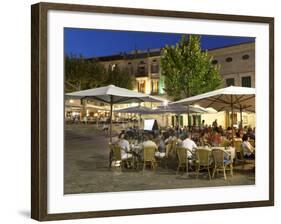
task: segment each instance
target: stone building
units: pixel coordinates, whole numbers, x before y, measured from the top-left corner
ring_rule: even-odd
[[[132,75],[136,78],[135,90],[148,94],[155,95],[161,95],[165,94],[164,89],[164,77],[161,76],[161,68],[160,63],[161,53],[161,49],[148,50],[146,51],[140,51],[136,50],[128,53],[121,53],[117,55],[108,56],[97,58],[106,68],[113,69],[118,66],[121,69],[127,69],[131,75]],[[223,87],[232,85],[250,87],[255,87],[255,45],[254,41],[249,43],[246,43],[209,50],[209,54],[214,57],[212,63],[220,66],[220,73],[223,78]]]
[[[134,90],[148,94],[167,97],[164,90],[164,78],[166,77],[161,76],[161,67],[160,63],[161,53],[161,49],[149,49],[145,51],[136,50],[128,53],[122,53],[114,55],[99,57],[98,60],[105,68],[113,70],[117,67],[121,69],[126,69],[135,79]],[[248,87],[255,87],[255,42],[248,42],[250,43],[245,43],[208,50],[208,52],[213,58],[212,63],[220,67],[220,73],[223,79],[222,88],[230,85]],[[205,120],[205,124],[212,124],[213,120],[217,119],[219,124],[225,128],[230,125],[230,118],[232,115],[227,112],[221,112],[217,114],[212,114],[194,115],[188,119],[186,115],[180,115],[177,119],[181,125],[193,124],[197,125],[201,123],[202,120]],[[243,113],[243,124],[252,126],[255,126],[255,114]],[[164,119],[162,114],[159,123],[173,125],[175,124],[176,119],[175,115],[168,116]],[[233,116],[235,124],[239,124],[240,116],[235,112]]]
[[[122,53],[115,55],[108,56],[97,58],[107,69],[114,69],[118,66],[121,69],[127,69],[128,71],[136,80],[134,90],[148,94],[155,95],[165,96],[164,85],[164,78],[166,77],[161,76],[161,67],[160,63],[161,53],[161,49],[149,49],[145,51],[136,50],[128,53]],[[213,58],[212,63],[220,67],[220,73],[223,79],[221,87],[232,86],[255,87],[255,42],[249,42],[230,46],[207,50]],[[219,124],[220,124],[224,127],[230,126],[230,118],[232,115],[227,112],[221,112],[218,114],[208,114],[200,116],[194,115],[189,119],[191,123],[196,124],[201,123],[201,120],[205,120],[205,124],[211,124],[214,119],[218,119]],[[243,123],[246,125],[255,126],[255,114],[243,113]],[[179,119],[180,125],[187,125],[188,119],[186,115],[180,115]],[[175,122],[175,116],[169,116],[168,123],[172,126]],[[238,126],[240,116],[236,113],[234,113],[234,121]]]

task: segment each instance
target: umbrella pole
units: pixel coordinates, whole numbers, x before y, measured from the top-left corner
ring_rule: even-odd
[[[233,108],[234,110],[233,105],[233,95],[231,95],[231,114],[232,112],[231,116],[232,128],[232,141],[234,145],[234,113],[233,115],[234,111]]]
[[[240,104],[240,122],[241,128],[243,128],[243,124],[242,115],[242,106]]]
[[[190,132],[190,128],[191,124],[189,124],[190,110],[189,106],[188,104],[187,111],[187,123],[188,129]],[[191,118],[190,121],[191,123]]]
[[[141,128],[141,114],[139,112],[139,124],[138,125],[140,130]]]
[[[110,143],[112,143],[112,119],[113,105],[113,97],[111,94],[110,99]]]

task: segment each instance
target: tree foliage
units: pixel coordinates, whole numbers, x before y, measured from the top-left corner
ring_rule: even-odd
[[[122,88],[133,89],[134,79],[132,75],[130,75],[128,69],[121,69],[117,66],[113,69],[108,68],[107,75],[106,83],[107,85],[112,84]]]
[[[184,34],[180,41],[174,46],[165,46],[162,53],[161,62],[162,75],[164,75],[165,79],[165,90],[169,96],[175,100],[192,96],[202,93],[210,91],[216,89],[221,83],[221,77],[219,73],[219,67],[212,65],[212,58],[207,51],[203,52],[200,46],[200,37],[197,35],[190,35],[188,40]]]
[[[131,89],[133,88],[133,77],[125,70],[120,70],[117,65],[114,69],[109,68],[109,69],[104,68],[104,66],[96,60],[92,60],[86,59],[81,56],[77,57],[76,55],[69,55],[71,56],[65,55],[65,91],[69,92],[88,89],[95,88],[108,85],[113,84],[120,87]]]

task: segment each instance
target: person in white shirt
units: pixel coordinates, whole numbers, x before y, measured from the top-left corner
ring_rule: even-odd
[[[249,140],[249,136],[246,134],[244,134],[242,138],[243,142],[242,144],[243,154],[245,158],[254,159],[255,157],[255,153],[254,155],[255,149],[250,143]]]
[[[185,149],[190,149],[187,151],[187,155],[188,159],[192,159],[192,153],[190,152],[195,152],[195,151],[197,147],[196,143],[191,139],[191,135],[189,132],[187,135],[187,139],[186,137],[182,142],[182,147],[187,148]]]
[[[132,154],[130,152],[130,147],[129,143],[125,138],[125,137],[124,133],[121,133],[119,137],[118,145],[121,147],[121,157],[122,161],[124,159],[132,158]]]

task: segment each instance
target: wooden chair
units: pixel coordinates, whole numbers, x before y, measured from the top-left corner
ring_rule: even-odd
[[[171,145],[168,144],[165,148],[165,155],[162,157],[156,157],[156,160],[160,166],[161,163],[164,163],[166,170],[168,167],[169,153],[171,149]]]
[[[249,139],[250,144],[255,148],[255,140],[253,139]]]
[[[168,143],[169,147],[169,148],[168,152],[172,155],[173,153],[175,155],[176,154],[177,146],[177,139],[173,139]]]
[[[187,153],[187,149],[183,147],[177,147],[176,150],[178,160],[177,175],[179,171],[182,168],[186,169],[188,172],[188,166]]]
[[[113,161],[114,162],[119,162],[119,166],[121,169],[121,171],[123,167],[124,169],[124,165],[126,162],[127,167],[129,166],[129,162],[132,162],[133,160],[133,158],[130,158],[122,159],[121,154],[121,147],[119,145],[115,144],[116,145],[111,145],[112,154],[111,157],[111,165]]]
[[[223,171],[224,175],[224,179],[226,180],[226,170],[230,170],[231,177],[232,175],[233,177],[233,167],[232,162],[230,159],[226,159],[227,156],[231,156],[228,153],[221,149],[217,148],[216,148],[212,150],[212,153],[214,161],[214,168],[212,176],[214,178],[215,173],[219,171]]]
[[[244,169],[245,161],[245,160],[242,147],[242,140],[238,139],[240,140],[237,139],[235,140],[234,141],[234,145],[236,157],[235,160],[237,162],[242,162],[243,166]]]
[[[120,167],[122,171],[122,166],[121,151],[121,147],[119,145],[115,144],[110,144],[110,148],[111,152],[109,153],[111,153],[110,158],[110,167],[112,167],[112,163],[114,162],[116,163],[118,162],[119,163],[119,167]]]
[[[196,150],[197,166],[197,178],[198,178],[200,170],[206,170],[207,168],[209,179],[210,181],[211,179],[211,172],[210,174],[211,163],[210,159],[211,155],[211,151],[208,149],[203,148],[199,148]]]
[[[144,171],[148,163],[151,166],[154,171],[155,171],[157,164],[155,156],[155,151],[156,151],[154,147],[144,147],[143,150],[143,157],[144,161],[143,165],[143,169]]]

